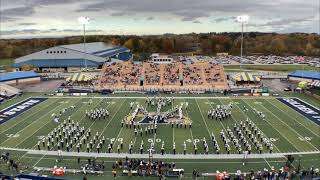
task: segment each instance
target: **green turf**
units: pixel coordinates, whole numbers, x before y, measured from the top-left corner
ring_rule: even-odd
[[[0,66],[11,66],[14,62],[14,60],[12,59],[0,59]]]
[[[273,138],[274,152],[300,152],[319,151],[320,147],[320,127],[297,112],[274,98],[261,98],[257,97],[247,98],[219,98],[209,99],[204,97],[221,96],[220,94],[184,95],[173,95],[187,98],[175,99],[173,106],[188,102],[188,109],[183,111],[184,115],[191,118],[192,122],[192,129],[186,128],[171,128],[171,125],[158,125],[158,131],[156,135],[142,136],[135,136],[133,130],[128,128],[122,128],[120,123],[123,118],[131,112],[129,103],[134,102],[146,107],[148,111],[156,111],[156,107],[146,106],[145,99],[137,98],[129,98],[136,96],[147,96],[140,94],[126,94],[127,98],[116,98],[122,95],[111,95],[109,99],[101,98],[106,96],[91,94],[97,98],[70,98],[68,96],[60,98],[51,98],[1,125],[0,132],[1,139],[0,144],[1,147],[36,149],[36,144],[40,138],[47,135],[57,124],[52,121],[51,114],[58,113],[64,108],[74,105],[77,108],[62,115],[61,119],[65,119],[69,116],[81,125],[91,129],[92,134],[99,133],[110,139],[115,138],[115,142],[114,147],[120,144],[119,139],[123,139],[124,144],[124,148],[122,152],[128,152],[128,147],[131,141],[134,145],[133,152],[139,153],[140,142],[143,140],[146,146],[149,147],[149,141],[155,141],[155,153],[160,153],[161,143],[164,140],[166,149],[164,153],[172,153],[172,145],[175,141],[177,152],[181,154],[183,151],[183,142],[187,142],[187,153],[193,153],[192,146],[192,141],[199,138],[198,148],[198,153],[204,153],[204,149],[201,146],[201,140],[205,137],[209,142],[211,133],[214,133],[221,148],[221,153],[225,154],[226,152],[223,147],[223,142],[219,136],[221,129],[225,132],[227,127],[232,128],[235,123],[238,124],[248,118],[254,122],[267,138]],[[242,159],[226,160],[166,160],[169,162],[175,162],[177,166],[186,170],[186,176],[191,176],[192,170],[195,168],[202,172],[214,172],[217,170],[226,170],[230,172],[234,172],[238,169],[245,171],[249,171],[250,169],[259,170],[273,166],[276,168],[283,166],[286,160],[285,158],[275,158],[271,159],[251,159],[242,167]],[[79,168],[75,158],[69,157],[65,157],[62,163],[58,164],[55,161],[56,156],[24,154],[24,152],[12,151],[12,156],[20,162],[27,172],[30,172],[34,166],[49,167],[56,165],[68,166],[70,168]],[[234,103],[232,118],[222,122],[213,120],[207,118],[207,111],[219,104],[227,104],[231,102]],[[84,116],[86,108],[89,110],[98,107],[104,107],[110,112],[110,116],[105,120],[93,121]],[[316,165],[320,164],[319,154],[301,156],[303,168],[308,168],[312,165]],[[317,107],[320,107],[320,102],[310,96],[303,94],[282,93],[283,96],[293,96],[298,97]],[[108,158],[99,158],[100,161],[105,161],[106,167],[104,176],[100,177],[96,177],[93,179],[103,179],[107,177],[111,178],[111,167],[116,159]],[[41,94],[26,94],[19,97],[15,98],[0,105],[0,110],[31,96],[36,96]],[[266,120],[264,121],[256,114],[252,110],[256,109],[266,114]],[[11,170],[7,170],[3,163],[0,167],[6,172],[13,173]],[[212,144],[208,142],[210,153],[214,153]],[[75,178],[79,178],[82,176],[69,174],[68,177]],[[245,105],[249,110],[247,113],[242,110]],[[235,149],[231,144],[231,153],[236,153]],[[86,103],[90,99],[94,102],[90,105]],[[163,112],[172,107],[164,107]],[[263,153],[269,153],[264,147]],[[107,152],[106,147],[101,151]],[[252,153],[258,153],[254,149]],[[311,140],[306,140],[307,136]],[[75,147],[71,151],[76,151]],[[85,147],[81,150],[85,151]],[[85,157],[81,160],[85,161]],[[112,150],[115,152],[116,148]]]

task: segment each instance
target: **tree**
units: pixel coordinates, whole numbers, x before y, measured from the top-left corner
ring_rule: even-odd
[[[133,44],[133,40],[131,39],[127,40],[123,45],[125,47],[131,50],[133,50],[134,49]]]
[[[139,41],[139,51],[143,53],[144,52],[146,52],[147,48],[146,44],[141,38]]]
[[[111,44],[117,46],[121,45],[120,44],[120,39],[116,38],[113,38]]]
[[[0,49],[2,55],[0,56],[3,58],[8,58],[12,57],[13,49],[14,49],[12,45],[7,45]]]
[[[306,50],[306,55],[308,56],[313,55],[313,53],[315,49],[312,45],[313,44],[309,43],[306,45],[305,52]]]
[[[272,40],[270,46],[271,53],[278,55],[281,55],[287,50],[284,42],[281,38],[276,38]]]
[[[209,39],[202,39],[200,43],[200,47],[202,51],[202,53],[207,54],[211,54],[212,50],[211,52],[211,46],[208,40]]]
[[[10,57],[19,57],[25,54],[24,53],[23,51],[25,51],[19,46],[15,46],[12,52],[12,56]]]
[[[164,39],[162,45],[164,52],[170,54],[173,52],[174,46],[172,40],[168,39]]]

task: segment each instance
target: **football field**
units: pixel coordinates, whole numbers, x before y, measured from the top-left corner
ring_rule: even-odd
[[[107,164],[106,171],[110,172],[112,163],[118,159],[122,159],[126,157],[148,159],[149,155],[148,151],[152,146],[154,159],[162,159],[169,162],[175,162],[179,168],[185,168],[187,176],[192,174],[192,169],[196,168],[203,172],[212,172],[224,170],[234,172],[238,169],[245,171],[274,167],[278,169],[284,165],[287,155],[291,154],[302,159],[302,167],[307,168],[312,165],[320,164],[319,154],[320,150],[320,126],[302,113],[274,97],[234,97],[202,96],[192,95],[188,96],[162,95],[172,100],[172,104],[167,104],[160,109],[155,105],[148,105],[146,96],[103,96],[73,97],[69,96],[57,97],[47,97],[41,102],[12,117],[1,124],[0,141],[1,152],[9,151],[29,172],[34,167],[52,167],[57,164],[56,160],[60,137],[56,142],[54,135],[52,143],[48,138],[56,129],[63,129],[64,120],[69,127],[68,118],[84,130],[84,134],[74,139],[72,147],[59,147],[63,152],[64,159],[62,165],[76,169],[80,168],[76,161],[76,157],[80,157],[84,160],[89,157],[97,157]],[[165,113],[175,108],[181,109],[181,117],[188,119],[191,123],[182,124],[169,122],[157,123],[157,130],[146,132],[145,129],[155,128],[151,123],[137,123],[136,132],[134,127],[125,123],[127,118],[132,116],[138,106],[150,113]],[[230,107],[231,117],[220,120],[209,116],[207,112],[218,107]],[[97,109],[105,109],[109,112],[109,116],[94,120],[86,116],[86,112]],[[1,109],[13,107],[17,103],[37,97],[33,95],[25,95],[1,105]],[[320,106],[319,101],[298,97],[305,103],[317,110]],[[243,151],[246,151],[246,143],[252,147],[250,154],[245,161]],[[237,128],[241,131],[247,141],[245,144],[238,135]],[[81,141],[89,131],[90,135],[86,142]],[[94,139],[93,147],[88,150],[88,143]],[[159,99],[160,95],[155,96],[149,95],[149,99]],[[58,115],[59,122],[54,122],[54,115]],[[96,145],[101,141],[105,141],[100,148]],[[217,145],[211,140],[214,135]],[[81,148],[75,145],[82,142]],[[238,143],[238,147],[234,143],[234,138]],[[261,149],[255,147],[261,143]],[[225,144],[229,145],[230,149],[225,148]],[[224,140],[220,134],[226,135]],[[1,168],[5,169],[5,165],[1,164]],[[142,155],[140,149],[143,143]],[[236,136],[230,135],[229,130]],[[113,148],[108,148],[111,143]],[[207,149],[203,147],[207,143]],[[271,152],[269,146],[273,147]],[[66,135],[61,135],[67,139]],[[70,140],[66,140],[70,145]],[[245,167],[241,164],[245,162]]]

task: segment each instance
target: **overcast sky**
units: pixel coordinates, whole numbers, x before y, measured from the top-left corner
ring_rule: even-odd
[[[91,22],[87,27],[88,34],[139,34],[137,35],[150,34],[204,32],[230,32],[241,31],[241,26],[235,21],[235,17],[239,15],[246,14],[250,16],[250,21],[245,27],[245,31],[276,32],[282,33],[293,32],[319,33],[319,22],[320,0],[0,0],[1,4],[1,38],[41,37],[58,36],[81,35],[81,27],[76,20],[80,16],[87,16],[91,18]]]

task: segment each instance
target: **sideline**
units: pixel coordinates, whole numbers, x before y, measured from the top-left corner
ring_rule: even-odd
[[[185,154],[187,155],[179,154],[174,155],[172,154],[167,154],[163,155],[159,154],[154,154],[153,157],[155,159],[243,159],[245,155],[241,154],[208,154],[210,155],[202,154]],[[125,157],[134,158],[139,158],[148,159],[150,155],[146,154],[142,154],[116,153],[95,153],[79,152],[81,153],[74,152],[70,152],[62,151],[61,156],[80,157],[94,157],[117,158],[127,158]],[[311,151],[307,152],[299,152],[275,153],[251,154],[247,156],[248,159],[275,158],[283,158],[287,155],[299,155],[316,154],[320,154],[320,151]],[[29,149],[22,149],[14,148],[0,147],[1,150],[22,151],[27,153],[28,154],[39,155],[56,156],[58,155],[58,151],[35,150]]]

